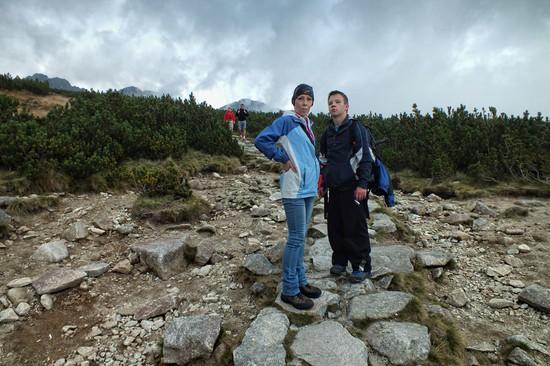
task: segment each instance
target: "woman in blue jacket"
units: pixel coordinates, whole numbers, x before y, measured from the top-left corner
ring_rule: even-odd
[[[311,308],[314,304],[311,298],[317,298],[321,296],[321,290],[308,284],[304,267],[304,247],[307,228],[311,218],[314,202],[317,195],[317,183],[319,175],[319,166],[315,151],[315,139],[312,129],[312,122],[307,118],[314,101],[314,95],[312,87],[306,84],[300,84],[295,89],[291,100],[295,110],[278,118],[258,135],[255,141],[255,146],[268,158],[280,162],[284,171],[280,178],[280,186],[288,227],[288,237],[283,257],[283,288],[281,296],[282,301],[302,310]]]

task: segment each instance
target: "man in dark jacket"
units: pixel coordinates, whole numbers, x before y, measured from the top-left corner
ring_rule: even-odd
[[[248,112],[244,105],[245,104],[240,104],[240,108],[237,111],[238,127],[241,139],[244,140],[246,139],[246,132]]]
[[[367,185],[373,178],[373,166],[375,158],[372,148],[372,137],[367,129],[358,122],[350,118],[348,114],[349,105],[347,96],[342,92],[336,90],[329,93],[328,100],[329,112],[332,118],[321,139],[320,150],[321,175],[318,193],[328,199],[327,205],[328,235],[331,247],[333,251],[332,260],[331,274],[336,275],[344,274],[349,261],[353,271],[349,281],[356,283],[362,282],[371,275],[370,244],[367,225],[368,211],[367,203],[368,199]]]

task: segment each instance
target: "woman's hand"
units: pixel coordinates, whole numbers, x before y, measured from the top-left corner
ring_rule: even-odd
[[[297,170],[296,168],[290,159],[287,162],[282,164],[282,169],[286,172],[292,169],[292,171],[297,172]]]

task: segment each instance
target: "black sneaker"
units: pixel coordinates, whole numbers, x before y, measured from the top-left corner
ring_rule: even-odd
[[[295,308],[299,310],[306,310],[311,309],[314,305],[313,301],[300,293],[294,296],[289,296],[281,294],[281,300],[286,303],[291,305]]]
[[[333,265],[330,269],[330,274],[333,275],[337,276],[344,275],[346,272],[346,266],[338,265]]]
[[[308,284],[304,286],[299,288],[301,293],[302,294],[307,297],[315,299],[320,297],[322,293],[321,289],[318,288],[314,286]]]

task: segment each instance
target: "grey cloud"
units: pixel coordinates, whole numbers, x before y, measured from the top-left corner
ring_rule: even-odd
[[[387,115],[409,110],[415,101],[425,113],[433,108],[466,104],[470,109],[492,105],[504,112],[517,114],[526,109],[550,115],[546,90],[550,77],[546,63],[550,55],[550,3],[544,0],[520,1],[388,1],[333,0],[319,1],[167,1],[28,1],[0,2],[0,71],[24,76],[36,72],[65,77],[75,84],[96,89],[119,88],[129,85],[185,96],[192,92],[208,96],[208,102],[216,106],[241,98],[259,99],[276,107],[288,107],[291,91],[297,83],[306,82],[314,86],[316,94],[315,111],[326,111],[325,98],[330,90],[337,88],[349,93],[352,113],[378,112]]]

